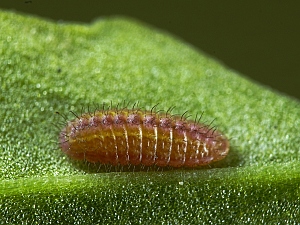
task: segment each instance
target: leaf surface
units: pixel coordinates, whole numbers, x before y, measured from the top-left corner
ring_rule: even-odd
[[[0,116],[1,120],[0,135],[0,223],[53,223],[78,224],[141,223],[160,224],[164,223],[179,224],[220,224],[297,223],[300,213],[300,164],[299,160],[300,140],[300,105],[297,101],[257,84],[174,37],[128,18],[104,18],[92,24],[76,24],[56,23],[37,18],[1,11],[0,54]],[[110,168],[103,168],[108,172],[92,173],[95,165],[85,164],[83,169],[63,155],[58,148],[58,134],[63,125],[62,119],[56,115],[56,111],[66,115],[70,120],[74,117],[69,111],[80,113],[81,109],[96,108],[111,101],[115,103],[133,103],[138,101],[141,107],[148,109],[158,103],[161,109],[166,110],[172,106],[176,106],[173,113],[183,114],[187,109],[192,116],[204,112],[203,120],[208,123],[214,119],[214,124],[230,138],[231,148],[229,155],[222,161],[206,167],[195,169],[179,169],[119,172],[110,172]]]

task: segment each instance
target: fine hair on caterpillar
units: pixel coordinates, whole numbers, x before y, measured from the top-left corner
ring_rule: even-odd
[[[213,121],[209,124],[201,123],[203,112],[193,120],[187,119],[192,116],[186,111],[182,114],[171,114],[175,107],[170,107],[167,111],[157,110],[158,103],[149,110],[138,107],[138,103],[134,103],[131,109],[128,104],[122,107],[117,104],[114,108],[112,102],[107,106],[104,102],[101,108],[98,107],[92,112],[89,107],[85,114],[83,107],[80,116],[71,110],[75,118],[69,121],[66,116],[60,113],[65,122],[63,127],[59,135],[59,144],[61,149],[71,159],[77,161],[85,161],[96,164],[110,166],[119,166],[123,168],[132,166],[143,169],[149,167],[156,168],[191,168],[204,166],[223,159],[229,153],[229,141],[225,136],[212,125]]]

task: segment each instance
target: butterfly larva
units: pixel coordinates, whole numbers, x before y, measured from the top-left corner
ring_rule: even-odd
[[[67,124],[60,133],[60,146],[63,152],[73,159],[112,165],[141,165],[150,166],[154,165],[162,167],[166,166],[175,167],[193,167],[206,165],[212,162],[221,160],[228,154],[229,148],[229,142],[226,137],[218,131],[196,121],[190,121],[182,116],[173,116],[169,113],[161,113],[150,111],[145,111],[125,108],[124,110],[112,109],[95,111],[94,113],[85,113],[71,121],[68,121]]]

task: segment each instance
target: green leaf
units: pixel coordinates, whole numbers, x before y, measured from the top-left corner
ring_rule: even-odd
[[[253,82],[224,66],[183,42],[163,32],[127,18],[104,18],[90,25],[58,23],[2,11],[0,15],[1,26],[0,39],[0,120],[0,223],[18,224],[22,223],[107,224],[111,223],[126,224],[164,224],[222,224],[295,223],[300,221],[300,164],[299,160],[300,140],[300,106],[299,102]],[[157,103],[165,110],[172,106],[176,106],[173,112],[180,114],[188,110],[192,116],[204,112],[203,120],[209,122],[215,119],[214,124],[230,138],[231,146],[230,154],[222,161],[199,169],[173,169],[142,171],[138,169],[127,172],[110,172],[110,168],[103,168],[107,172],[93,173],[97,165],[85,164],[82,168],[62,154],[58,146],[58,133],[63,126],[62,119],[55,114],[56,110],[71,119],[70,110],[80,113],[81,109],[94,109],[103,102],[112,102],[116,104],[124,102],[132,104],[138,100],[140,106],[149,109]]]

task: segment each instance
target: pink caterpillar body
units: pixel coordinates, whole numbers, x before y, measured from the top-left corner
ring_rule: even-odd
[[[73,159],[110,165],[133,165],[182,167],[193,167],[202,166],[222,159],[229,153],[229,142],[227,138],[218,131],[213,129],[206,125],[201,124],[196,121],[190,121],[182,117],[173,116],[168,113],[159,113],[151,111],[144,111],[133,109],[111,110],[100,110],[93,113],[85,113],[71,121],[68,121],[66,125],[60,133],[60,146],[63,152]]]

